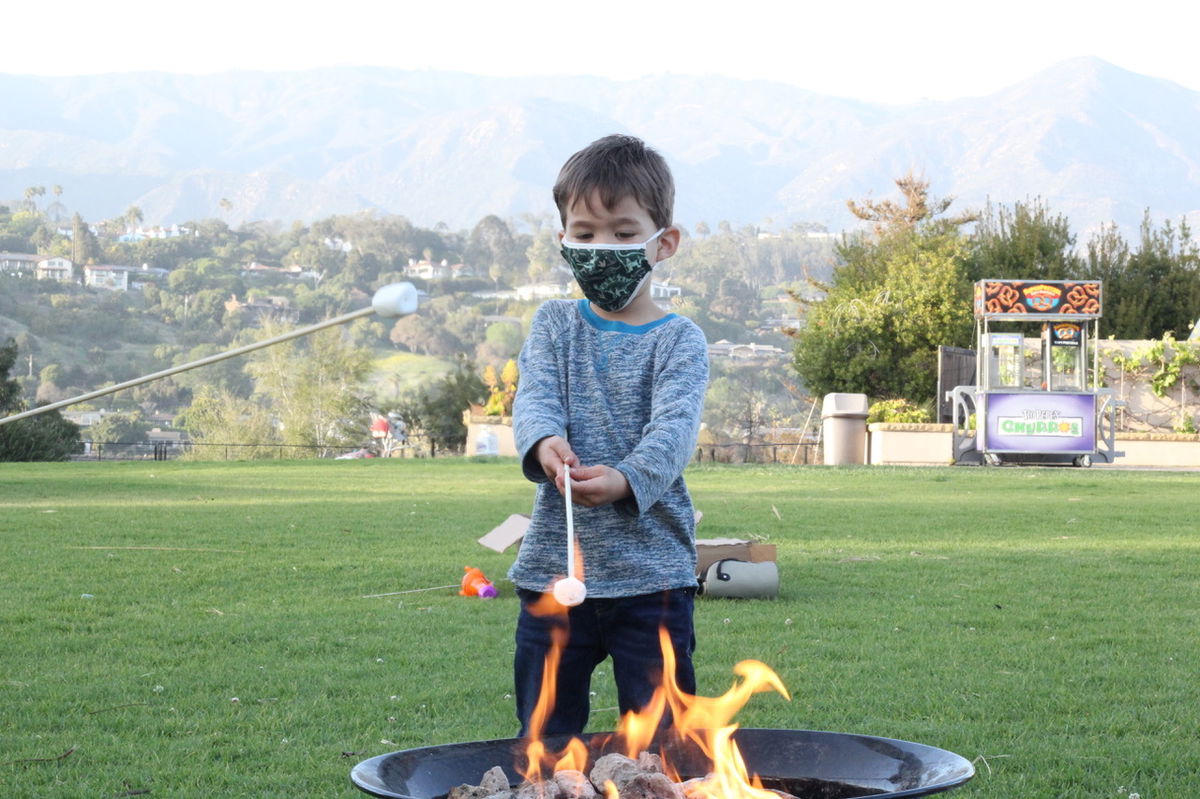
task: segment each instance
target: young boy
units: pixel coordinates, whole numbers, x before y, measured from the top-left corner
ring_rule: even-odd
[[[517,625],[514,670],[518,719],[524,736],[541,687],[544,661],[556,630],[569,635],[557,672],[555,705],[542,734],[578,734],[588,724],[590,677],[598,664],[611,655],[620,713],[642,709],[663,677],[659,627],[668,629],[677,665],[675,678],[682,689],[694,694],[692,605],[696,586],[694,512],[682,473],[694,450],[708,377],[707,346],[703,333],[689,319],[661,311],[651,300],[649,278],[652,267],[676,252],[681,233],[673,224],[674,179],[662,156],[634,137],[612,135],[599,140],[569,158],[552,190],[563,223],[562,252],[586,299],[548,301],[538,309],[519,359],[520,381],[513,412],[516,442],[526,478],[539,483],[530,525],[509,575],[523,603]],[[564,466],[570,471],[578,577],[587,585],[583,603],[555,614],[540,613],[556,580],[567,574]]]

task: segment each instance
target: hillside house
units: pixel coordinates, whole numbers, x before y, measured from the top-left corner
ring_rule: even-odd
[[[772,345],[752,344],[736,344],[723,339],[709,345],[708,350],[710,358],[726,358],[737,361],[749,363],[764,363],[779,359],[787,354],[783,349]]]
[[[409,258],[409,264],[404,270],[404,275],[408,277],[414,277],[426,280],[437,280],[455,278],[474,277],[476,272],[473,268],[461,263],[450,265],[446,259],[436,264],[427,260],[417,261]]]
[[[128,267],[129,283],[130,289],[139,290],[148,284],[165,285],[170,271],[164,268],[152,267],[145,263],[139,268]]]
[[[515,287],[516,298],[522,300],[548,299],[569,296],[571,292],[570,287],[561,283],[553,281],[544,281]]]
[[[125,233],[117,237],[118,242],[133,243],[151,239],[163,239],[176,238],[186,235],[190,235],[191,231],[187,228],[182,228],[175,223],[169,227],[157,226],[143,226],[127,229]]]
[[[170,270],[144,265],[140,268],[122,265],[84,265],[83,270],[83,281],[85,286],[114,291],[127,291],[131,289],[140,289],[148,283],[163,283]]]
[[[268,320],[273,320],[293,324],[299,320],[299,311],[291,307],[290,302],[286,297],[274,296],[262,297],[246,302],[241,302],[234,296],[223,304],[227,313],[241,312],[246,315],[250,324],[259,325]]]
[[[269,266],[256,262],[251,262],[240,270],[241,277],[246,278],[259,277],[274,278],[283,277],[291,280],[306,279],[312,279],[317,285],[324,278],[324,274],[305,269],[297,264],[284,267]]]
[[[85,286],[113,291],[127,291],[129,287],[128,267],[105,265],[85,265],[83,269]]]
[[[670,285],[669,281],[658,282],[652,279],[650,287],[650,296],[655,305],[661,310],[668,313],[672,312],[674,299],[682,296],[682,287]]]
[[[38,280],[52,280],[69,283],[75,281],[75,272],[73,262],[67,258],[57,256],[44,258],[37,263],[35,270],[35,275]]]
[[[665,300],[669,301],[674,298],[682,295],[682,287],[670,285],[669,280],[661,282],[652,280],[650,289],[651,293],[651,298],[655,300]]]
[[[19,253],[0,252],[0,274],[23,277],[34,275],[37,264],[45,257],[40,255]]]
[[[447,260],[442,260],[438,265],[427,260],[417,261],[410,259],[408,265],[404,271],[405,276],[420,278],[426,280],[446,279],[452,275]]]

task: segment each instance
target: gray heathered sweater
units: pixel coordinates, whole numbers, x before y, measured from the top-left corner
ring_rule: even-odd
[[[619,469],[629,481],[633,497],[598,508],[575,507],[575,535],[583,556],[583,575],[590,598],[621,597],[695,585],[695,514],[682,474],[694,450],[708,377],[707,347],[703,332],[688,319],[673,314],[640,327],[606,320],[593,313],[586,301],[552,300],[539,307],[519,359],[519,387],[513,410],[515,440],[525,477],[539,483],[530,525],[508,577],[519,587],[545,592],[566,570],[564,499],[543,472],[532,451],[538,441],[553,434],[566,438],[584,466],[603,464]]]

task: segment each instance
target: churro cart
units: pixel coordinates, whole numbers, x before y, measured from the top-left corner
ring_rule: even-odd
[[[1092,462],[1111,463],[1124,453],[1115,451],[1115,411],[1119,404],[1110,390],[1100,387],[1099,353],[1091,342],[1098,341],[1102,302],[1102,281],[981,280],[974,286],[976,385],[955,387],[948,393],[953,406],[953,454],[955,463],[983,465],[1024,464],[1091,466]],[[1036,330],[1036,338],[1025,335]]]

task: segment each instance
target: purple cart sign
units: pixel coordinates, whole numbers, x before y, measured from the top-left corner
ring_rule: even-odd
[[[988,392],[986,396],[986,440],[983,449],[990,452],[1041,453],[1093,453],[1096,446],[1095,395],[1052,392],[1000,393]]]

